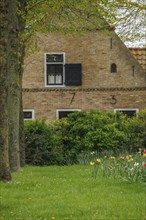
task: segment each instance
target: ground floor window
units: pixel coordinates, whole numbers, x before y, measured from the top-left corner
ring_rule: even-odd
[[[24,120],[33,120],[35,118],[34,111],[33,109],[25,109],[24,108],[23,113]]]
[[[138,108],[117,108],[113,110],[115,111],[113,112],[118,112],[118,111],[122,112],[129,117],[132,117],[136,115],[137,112],[138,114],[139,110]]]
[[[60,119],[66,117],[71,113],[73,113],[77,111],[82,111],[79,109],[59,109],[56,111],[56,115],[57,119]]]

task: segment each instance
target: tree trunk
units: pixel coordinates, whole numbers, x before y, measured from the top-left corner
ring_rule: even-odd
[[[0,64],[1,68],[0,75],[0,181],[10,181],[11,177],[9,165],[9,160],[8,141],[8,113],[7,109],[8,103],[8,80],[7,63],[8,49],[7,44],[9,39],[8,38],[9,31],[8,28],[8,21],[9,13],[8,6],[9,2],[10,1],[6,0],[4,1],[0,1],[0,9],[1,19],[0,17],[1,23],[1,35],[0,39],[1,43],[1,51]]]
[[[12,172],[15,171],[19,171],[20,167],[20,161],[19,140],[19,122],[20,102],[20,91],[19,70],[19,41],[19,37],[18,32],[19,34],[19,28],[17,10],[17,2],[18,1],[14,0],[13,1],[9,0],[9,4],[8,8],[9,12],[9,30],[10,28],[9,37],[9,44],[8,65],[8,75],[9,73],[8,82],[9,86],[8,93],[8,124],[9,128],[8,131],[9,139],[8,137],[9,149],[9,155],[10,169]]]
[[[19,124],[19,139],[20,157],[20,165],[23,166],[25,165],[25,149],[24,132],[24,127],[23,110],[22,93],[22,86],[23,68],[24,63],[25,49],[25,43],[22,38],[22,34],[24,33],[25,25],[25,21],[24,17],[20,16],[18,20],[19,22],[19,38],[20,46],[19,48],[21,56],[20,57],[19,68],[19,72],[20,90],[20,107]],[[23,13],[24,14],[25,12],[26,0],[19,0],[19,11],[20,9]]]
[[[23,110],[22,95],[22,90],[21,92],[21,97],[20,110],[19,125],[19,138],[20,154],[20,165],[22,168],[25,164],[25,144],[24,139],[25,141],[24,136],[24,127],[23,114]]]

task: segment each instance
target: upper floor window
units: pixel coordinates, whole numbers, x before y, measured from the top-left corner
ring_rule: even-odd
[[[65,53],[46,53],[45,56],[45,86],[48,87],[55,87],[68,85],[69,86],[76,86],[81,85],[82,71],[81,73],[82,67],[81,69],[81,64],[65,64]]]
[[[111,73],[116,73],[117,71],[117,65],[114,63],[112,63],[111,66]]]
[[[45,54],[45,61],[46,67],[45,65],[46,71],[46,85],[53,85],[51,86],[59,85],[63,85],[64,79],[64,62],[65,58],[64,53],[55,53],[57,54],[53,53],[54,54],[50,53],[51,54],[47,53],[49,54]]]

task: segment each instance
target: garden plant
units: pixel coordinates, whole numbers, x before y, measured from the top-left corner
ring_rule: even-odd
[[[146,220],[145,203],[146,165],[146,111],[142,111],[135,117],[129,118],[120,113],[102,112],[93,110],[88,112],[78,112],[71,114],[66,118],[54,122],[39,120],[29,121],[25,122],[26,166],[22,169],[20,173],[14,173],[13,176],[14,181],[9,183],[0,183],[1,192],[0,196],[1,216],[1,220],[62,220],[111,220],[115,219],[122,220]]]
[[[26,155],[26,163],[29,165],[67,165],[74,164],[78,163],[80,156],[87,157],[90,153],[95,151],[99,154],[103,156],[108,155],[108,156],[117,155],[136,154],[139,148],[145,149],[146,145],[146,110],[141,111],[137,116],[130,118],[121,113],[104,112],[100,112],[95,110],[90,110],[92,111],[86,112],[82,111],[73,113],[66,118],[61,119],[54,122],[38,120],[30,121],[25,122],[25,133]],[[84,155],[81,153],[84,152]]]
[[[95,179],[100,171],[105,177],[119,178],[123,181],[130,182],[141,182],[146,183],[146,150],[145,150],[142,152],[141,148],[139,148],[139,152],[136,154],[131,155],[127,154],[128,155],[122,155],[117,157],[113,156],[108,157],[106,156],[102,158],[93,157],[95,158],[91,161],[90,160],[90,165],[93,166],[92,175]],[[93,151],[92,154],[93,156]]]

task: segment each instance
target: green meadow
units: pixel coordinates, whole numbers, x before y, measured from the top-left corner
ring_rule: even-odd
[[[120,180],[112,178],[104,177],[101,173],[97,173],[96,178],[92,178],[92,166],[86,165],[74,165],[72,166],[59,166],[37,167],[25,167],[18,173],[13,173],[13,182],[9,183],[0,183],[0,220],[142,220],[146,219],[146,202],[145,198],[146,194],[145,184],[143,183],[124,182]]]

